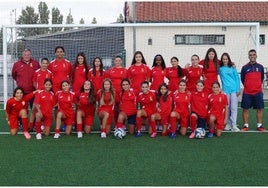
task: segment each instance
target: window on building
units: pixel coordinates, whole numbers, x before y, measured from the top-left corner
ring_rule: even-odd
[[[175,35],[175,44],[178,45],[207,45],[205,44],[212,45],[224,45],[225,43],[225,35]]]
[[[259,37],[260,46],[261,45],[265,45],[265,35],[263,34],[262,33]]]

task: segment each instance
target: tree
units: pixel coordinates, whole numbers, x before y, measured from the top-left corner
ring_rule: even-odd
[[[39,16],[39,24],[48,24],[49,22],[49,18],[50,10],[49,12],[48,7],[46,3],[44,2],[40,2],[38,6]],[[39,34],[40,32],[40,34],[44,34],[48,33],[48,30],[50,29],[46,28],[40,28]]]
[[[79,22],[79,24],[85,24],[84,19],[82,17]]]
[[[118,17],[116,22],[119,23],[124,23],[124,17],[121,13],[119,16],[120,17]]]
[[[67,17],[66,18],[66,24],[73,24],[73,20],[74,22],[73,17],[71,14],[71,9],[69,9],[69,13]],[[71,29],[72,28],[68,27],[64,29],[66,31]]]
[[[3,44],[3,30],[4,29],[0,28],[0,44]],[[3,45],[1,45],[0,48],[0,54],[3,54],[3,48],[2,50]]]
[[[91,23],[93,24],[97,24],[97,21],[95,17],[94,16]]]
[[[62,24],[63,22],[63,15],[61,14],[60,13],[59,9],[54,7],[52,9],[52,24]],[[52,32],[57,32],[62,30],[62,28],[52,28]]]
[[[36,13],[35,12],[34,8],[30,6],[27,6],[26,9],[23,9],[20,16],[19,17],[16,23],[19,24],[37,24],[39,19],[39,15]],[[22,29],[18,29],[18,36],[25,37],[38,35],[38,29],[36,28],[20,28]]]

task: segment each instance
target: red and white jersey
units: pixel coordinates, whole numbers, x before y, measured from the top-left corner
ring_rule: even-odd
[[[131,83],[131,88],[133,88],[135,94],[138,95],[140,91],[141,83],[144,81],[149,81],[150,79],[150,71],[149,67],[144,64],[138,65],[134,65],[136,64],[132,65],[131,65],[128,70],[128,78],[130,79]]]
[[[223,93],[215,94],[213,93],[208,96],[208,112],[209,114],[220,115],[225,114],[225,108],[228,104],[228,100],[226,95]]]
[[[197,114],[202,118],[206,118],[207,117],[208,101],[208,95],[204,92],[203,91],[201,92],[196,91],[191,93],[191,112],[193,112]]]
[[[35,94],[34,104],[38,105],[40,109],[43,114],[53,114],[53,109],[56,103],[56,100],[53,92],[51,91],[47,91],[43,90]]]
[[[93,69],[90,69],[88,73],[88,79],[91,80],[93,85],[94,85],[94,90],[96,94],[101,88],[102,90],[103,81],[106,76],[105,70],[104,69],[101,75],[101,72],[98,70],[96,70],[96,74],[94,76],[93,71]]]
[[[28,107],[28,103],[34,95],[33,93],[30,93],[26,95],[21,99],[23,100],[19,101],[18,101],[14,98],[16,97],[13,97],[9,99],[8,100],[6,104],[6,113],[10,116],[18,116],[20,112],[22,109],[26,109],[27,111]]]
[[[79,98],[79,102],[78,109],[83,111],[87,114],[92,114],[94,117],[95,109],[95,104],[93,105],[94,104],[89,104],[88,100],[89,94],[84,92],[80,94]]]
[[[201,78],[203,74],[203,68],[199,66],[197,67],[190,66],[187,70],[186,68],[186,73],[187,87],[187,91],[188,89],[191,93],[192,92],[196,91],[196,82],[201,79]]]
[[[106,77],[110,79],[111,79],[113,86],[116,92],[120,93],[121,89],[121,82],[123,78],[127,78],[127,69],[123,67],[111,67],[106,73]]]
[[[150,75],[152,82],[150,86],[151,91],[152,90],[156,90],[157,91],[159,87],[163,82],[164,84],[165,73],[166,75],[165,68],[163,71],[162,67],[156,67],[158,66],[154,67],[151,70],[151,77]]]
[[[85,66],[83,65],[78,65],[80,66],[76,66],[74,69],[73,77],[72,82],[72,90],[75,94],[78,97],[80,94],[80,90],[84,83],[87,79],[87,75]]]
[[[58,110],[63,112],[66,116],[72,116],[73,112],[74,114],[73,104],[77,103],[76,102],[76,98],[74,93],[70,91],[69,92],[59,91],[56,94],[56,102],[58,105]]]
[[[55,92],[60,91],[61,89],[61,83],[63,80],[67,80],[69,81],[71,80],[72,72],[72,67],[71,63],[67,60],[66,59],[62,59],[60,60],[56,59],[52,61],[51,61],[49,65],[48,64],[48,69],[52,72],[53,90]]]
[[[179,92],[178,90],[173,93],[174,110],[175,111],[179,113],[187,114],[188,113],[189,115],[190,103],[190,93],[186,92]]]
[[[171,94],[167,94],[169,95],[167,96],[166,101],[164,101],[164,97],[162,95],[160,98],[158,103],[159,105],[158,112],[162,115],[160,116],[164,115],[169,116],[172,110],[173,102],[173,100]]]
[[[44,88],[44,80],[48,78],[50,78],[51,80],[52,76],[52,72],[50,70],[46,69],[46,70],[39,69],[35,71],[33,75],[32,81],[35,83],[36,83],[36,89],[43,90]]]
[[[170,91],[174,92],[179,89],[179,82],[186,74],[186,73],[185,69],[182,69],[184,74],[184,76],[182,77],[178,77],[178,68],[174,67],[170,67],[166,68],[166,76],[168,80],[169,80],[168,85]]]
[[[136,114],[137,111],[136,106],[137,105],[136,102],[136,96],[132,89],[131,89],[127,91],[122,92],[124,93],[121,92],[120,97],[120,111],[121,111],[125,112],[128,116],[131,115]]]
[[[140,93],[137,98],[137,102],[141,104],[142,109],[146,111],[147,115],[149,116],[157,112],[156,103],[156,92],[153,90],[151,90],[147,93],[140,92]]]

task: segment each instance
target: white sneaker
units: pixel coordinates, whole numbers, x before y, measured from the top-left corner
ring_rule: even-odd
[[[77,132],[77,136],[78,138],[82,138],[83,137],[83,133],[81,132]]]
[[[106,133],[104,132],[101,133],[101,138],[106,138]]]
[[[37,133],[39,134],[36,134],[36,138],[37,140],[41,140],[42,138],[42,137],[41,133]]]
[[[228,124],[227,124],[224,129],[224,131],[230,131],[231,130],[231,126]]]
[[[239,132],[241,130],[235,125],[231,127],[231,131],[234,132]]]
[[[59,133],[55,133],[54,138],[57,139],[61,136],[60,135]]]

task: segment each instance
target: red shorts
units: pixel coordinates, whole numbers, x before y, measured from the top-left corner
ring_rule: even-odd
[[[18,117],[16,116],[9,116],[10,128],[11,129],[18,129]]]
[[[98,114],[99,116],[100,112],[104,111],[102,112],[107,112],[109,115],[107,122],[107,125],[112,125],[113,121],[113,119],[114,111],[110,108],[100,108],[102,107],[98,108]]]
[[[224,125],[224,117],[225,119],[224,114],[219,115],[221,114],[215,114],[211,113],[210,115],[209,113],[209,118],[211,115],[215,116],[216,119],[215,124],[215,128],[218,130],[223,130],[225,126]]]
[[[89,115],[85,115],[84,120],[84,125],[87,125],[92,126],[93,125],[94,117],[95,116]]]
[[[170,114],[160,113],[161,119],[161,125],[168,125],[169,124],[169,120]]]
[[[64,120],[64,124],[67,125],[73,125],[74,123],[75,117],[75,113],[69,113],[67,114],[62,111],[61,111],[65,116]]]
[[[53,119],[53,115],[44,115],[43,113],[42,123],[43,121],[44,126],[49,127],[53,126],[52,125]]]
[[[189,113],[182,113],[177,111],[175,111],[179,114],[180,118],[179,122],[181,127],[188,128],[189,124]]]

